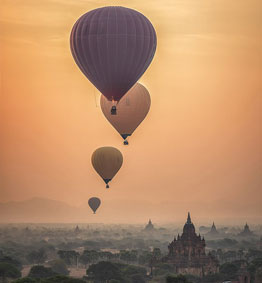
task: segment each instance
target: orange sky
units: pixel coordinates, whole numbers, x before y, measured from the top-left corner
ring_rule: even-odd
[[[123,216],[132,214],[134,222],[138,218],[132,207],[132,202],[159,204],[155,215],[161,215],[161,220],[170,220],[177,215],[172,215],[172,203],[179,206],[182,221],[190,208],[195,216],[226,217],[233,220],[238,215],[256,219],[262,217],[261,200],[262,168],[261,164],[262,150],[261,110],[262,78],[262,0],[207,0],[119,1],[51,0],[1,0],[0,21],[0,51],[1,85],[0,108],[0,201],[23,200],[34,197],[41,197],[59,200],[75,205],[85,204],[90,196],[99,196],[104,203],[119,200],[126,206],[125,212],[120,212]],[[131,138],[129,147],[124,147],[118,134],[108,123],[95,101],[99,102],[99,93],[78,69],[71,55],[69,44],[69,37],[72,25],[85,11],[106,5],[121,5],[139,10],[151,20],[157,32],[158,44],[156,55],[151,65],[140,81],[149,89],[152,101],[150,113]],[[111,184],[110,190],[106,191],[103,182],[91,166],[90,158],[93,151],[98,147],[107,145],[114,146],[121,150],[124,156],[124,165]],[[171,207],[166,213],[161,211],[161,204],[168,201]]]

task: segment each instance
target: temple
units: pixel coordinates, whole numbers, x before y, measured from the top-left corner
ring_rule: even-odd
[[[247,237],[254,236],[253,232],[251,231],[250,230],[248,225],[246,222],[246,226],[245,224],[243,231],[238,234],[238,236]]]
[[[219,235],[219,232],[218,232],[214,223],[214,221],[210,231],[205,235],[209,236],[214,237]]]
[[[149,219],[149,221],[147,225],[145,226],[144,230],[146,231],[150,231],[154,230],[154,226],[151,221],[151,219]]]
[[[77,225],[74,231],[76,234],[79,234],[81,231],[78,225]]]
[[[177,240],[176,238],[168,245],[169,252],[166,258],[165,257],[165,262],[174,265],[176,273],[181,274],[189,274],[201,277],[218,272],[218,261],[214,257],[210,255],[206,255],[205,250],[205,240],[201,236],[196,234],[194,225],[191,221],[190,213],[188,213],[187,221],[184,226],[182,236],[178,235]]]

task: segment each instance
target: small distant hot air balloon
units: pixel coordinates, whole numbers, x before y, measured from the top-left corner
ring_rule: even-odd
[[[118,105],[117,115],[111,115],[111,103],[105,97],[101,95],[100,103],[102,111],[106,118],[122,137],[124,140],[124,144],[128,144],[127,137],[132,135],[135,130],[144,119],[149,111],[150,107],[151,101],[149,93],[145,87],[139,83],[136,83],[122,98],[119,102]]]
[[[157,41],[156,34],[153,26],[149,20],[141,13],[132,9],[121,7],[114,7],[110,6],[92,10],[81,16],[74,25],[71,32],[70,41],[71,51],[77,65],[84,74],[108,100],[118,102],[125,93],[134,85],[147,69],[151,62],[155,53]],[[115,104],[112,108],[112,114],[116,114]]]
[[[93,211],[95,215],[96,211],[100,205],[101,203],[100,199],[96,197],[93,197],[89,199],[88,202],[89,205],[92,210],[93,210]]]
[[[109,188],[108,182],[112,180],[121,167],[123,162],[123,157],[120,151],[117,149],[113,147],[103,147],[96,149],[92,155],[91,161],[93,166],[96,171],[102,178],[106,184],[106,188]]]

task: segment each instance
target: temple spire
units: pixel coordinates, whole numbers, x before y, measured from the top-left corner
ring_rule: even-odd
[[[188,212],[187,223],[187,224],[191,224],[192,222],[191,221],[190,212]]]
[[[246,224],[244,227],[244,230],[247,231],[249,231],[249,227],[247,223]]]

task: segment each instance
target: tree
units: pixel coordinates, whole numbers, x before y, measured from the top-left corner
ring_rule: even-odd
[[[262,270],[262,258],[257,258],[255,259],[250,263],[248,267],[248,271],[250,272],[252,279],[254,279],[257,271],[258,270],[261,268]]]
[[[69,273],[69,272],[66,265],[64,261],[60,259],[56,260],[54,260],[50,262],[51,269],[58,274],[64,275],[68,275]]]
[[[39,280],[27,277],[23,277],[25,278],[16,279],[18,280],[13,281],[13,283],[39,283]]]
[[[114,258],[116,256],[112,253],[107,251],[101,251],[103,252],[99,252],[99,258],[107,259],[105,260],[108,261]]]
[[[72,278],[67,276],[57,275],[57,276],[42,280],[42,282],[40,283],[86,283],[86,281],[80,279]]]
[[[21,271],[22,267],[21,261],[20,263],[18,260],[17,260],[11,257],[7,256],[2,256],[0,259],[0,263],[7,263],[11,264],[17,268],[17,269]]]
[[[102,261],[96,264],[92,264],[87,270],[86,273],[90,279],[92,279],[96,282],[98,282],[103,281],[101,282],[112,280],[112,279],[119,280],[120,280],[121,283],[122,277],[121,271],[118,265],[114,264],[115,263],[104,261]]]
[[[57,273],[53,271],[50,267],[46,267],[39,265],[35,266],[33,266],[30,270],[28,277],[35,278],[46,278],[51,277],[57,275]]]
[[[132,239],[132,241],[134,244],[134,246],[140,250],[143,249],[145,249],[147,246],[144,240],[145,239],[140,239],[141,238],[137,239]]]
[[[138,263],[142,265],[149,265],[150,262],[152,257],[152,253],[151,253],[148,251],[143,251],[142,254],[139,255],[138,259]]]
[[[137,261],[137,251],[134,250],[130,251],[125,250],[121,250],[120,253],[120,259],[124,261],[130,263],[128,262],[133,262]]]
[[[13,281],[13,283],[85,283],[86,281],[79,279],[72,278],[67,276],[58,275],[56,276],[45,279],[35,279],[27,277]]]
[[[257,259],[262,258],[262,251],[258,250],[250,249],[248,251],[247,257],[248,261],[254,260]]]
[[[226,263],[222,265],[221,265],[219,270],[220,272],[224,277],[224,279],[228,279],[227,280],[231,279],[235,279],[237,275],[238,269],[239,271],[239,266],[233,263]]]
[[[191,283],[191,282],[187,280],[187,278],[182,275],[177,275],[179,276],[167,276],[166,279],[166,283]]]
[[[146,276],[147,271],[145,271],[147,270],[143,267],[132,265],[124,265],[121,269],[125,277],[130,277],[128,276],[136,275],[138,274],[142,276]]]
[[[154,248],[153,253],[153,257],[157,260],[159,260],[161,257],[161,250],[158,248]]]
[[[237,253],[236,251],[228,250],[230,251],[226,251],[223,256],[224,260],[228,262],[231,262],[237,259]]]
[[[131,278],[131,282],[134,283],[146,283],[145,278],[146,277],[140,274],[135,274],[130,277]]]
[[[243,249],[239,249],[237,252],[238,259],[242,260],[244,256],[244,252]]]
[[[97,251],[93,250],[84,250],[83,254],[80,257],[80,262],[86,266],[88,264],[93,263],[97,261],[99,257],[99,253]]]
[[[160,263],[162,262],[156,264],[158,265],[155,265],[154,274],[154,276],[165,275],[166,275],[170,274],[175,273],[174,266],[170,264],[166,263]]]
[[[42,248],[38,249],[40,250],[35,250],[30,252],[27,256],[27,261],[28,259],[29,263],[37,264],[41,264],[44,263],[47,258],[47,256],[45,250]]]
[[[154,248],[153,252],[151,256],[151,258],[149,264],[149,265],[151,269],[151,275],[153,275],[153,266],[154,268],[159,261],[160,261],[161,255],[161,250],[158,248]]]
[[[0,263],[0,276],[2,280],[4,283],[7,278],[11,278],[15,279],[21,277],[21,273],[14,265],[7,263],[4,262]]]
[[[62,250],[60,250],[59,249],[58,254],[60,258],[60,259],[64,260],[64,262],[68,265],[77,265],[77,260],[79,256],[79,253],[73,250],[66,251]]]
[[[218,282],[222,282],[223,278],[223,275],[222,275],[218,273],[214,274],[206,275],[203,279],[202,277],[202,282],[208,283],[212,283],[212,282],[216,283]]]

